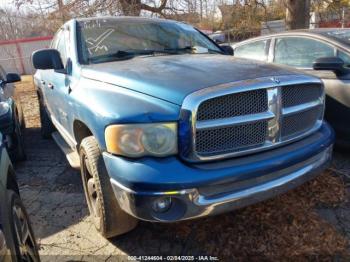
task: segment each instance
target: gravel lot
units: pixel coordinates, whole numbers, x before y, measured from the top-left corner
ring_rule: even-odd
[[[234,258],[243,259],[249,257],[271,260],[284,260],[297,258],[301,260],[349,260],[350,218],[349,190],[350,174],[350,155],[336,153],[333,168],[314,180],[295,190],[277,198],[224,215],[176,224],[156,224],[141,222],[137,228],[129,234],[115,239],[107,240],[100,236],[91,223],[84,197],[79,172],[70,168],[64,156],[52,140],[43,140],[40,135],[40,126],[37,101],[30,77],[23,77],[23,82],[17,85],[16,91],[23,104],[26,122],[25,140],[28,160],[15,166],[23,200],[31,218],[32,224],[38,240],[43,261],[90,261],[95,260],[108,261],[127,260],[127,255],[208,255],[215,256],[222,260],[230,261]]]

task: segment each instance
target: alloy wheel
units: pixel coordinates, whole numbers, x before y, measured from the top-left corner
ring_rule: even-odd
[[[96,188],[95,178],[93,177],[91,167],[88,159],[86,155],[83,158],[83,173],[85,181],[87,193],[88,203],[95,219],[99,217],[98,206],[99,208],[99,202],[100,202]]]
[[[36,247],[34,237],[31,232],[29,226],[28,221],[21,206],[15,203],[12,209],[12,213],[15,232],[15,241],[18,246],[20,254],[21,260],[30,262],[39,261],[36,254]]]

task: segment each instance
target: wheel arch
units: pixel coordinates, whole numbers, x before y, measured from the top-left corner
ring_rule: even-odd
[[[19,195],[20,193],[19,188],[16,177],[15,173],[11,165],[8,170],[7,175],[6,187],[8,190],[12,190],[18,194]]]
[[[73,132],[74,138],[77,144],[77,147],[79,147],[81,143],[81,142],[84,138],[89,136],[94,135],[92,130],[87,124],[80,120],[76,119],[73,123]]]

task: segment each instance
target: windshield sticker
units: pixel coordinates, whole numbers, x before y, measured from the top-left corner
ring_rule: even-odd
[[[87,43],[88,47],[87,49],[90,55],[100,50],[108,51],[108,47],[107,46],[103,44],[103,41],[111,34],[116,30],[114,29],[108,29],[100,35],[95,39],[90,37],[91,38],[86,39],[86,43]]]

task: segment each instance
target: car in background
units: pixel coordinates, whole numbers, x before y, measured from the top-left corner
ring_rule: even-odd
[[[16,179],[15,173],[5,146],[1,141],[3,141],[1,133],[0,134],[0,261],[40,261],[37,246],[31,225],[26,211],[23,205],[20,197],[19,188]]]
[[[221,32],[222,31],[217,31],[217,32],[207,35],[214,41],[218,44],[222,44],[228,41],[226,39],[225,33]]]
[[[26,159],[26,155],[24,149],[22,134],[22,129],[24,126],[23,114],[21,105],[19,101],[14,98],[14,87],[13,83],[21,81],[20,75],[13,73],[6,73],[4,69],[0,65],[0,131],[3,135],[4,142],[8,150],[8,152],[12,161],[22,161]]]
[[[336,144],[338,148],[350,148],[350,116],[350,29],[337,29],[325,28],[323,29],[296,30],[254,38],[232,45],[234,52],[234,56],[294,67],[321,78],[324,83],[327,95],[326,100],[326,105],[325,118],[332,126],[336,132]]]

